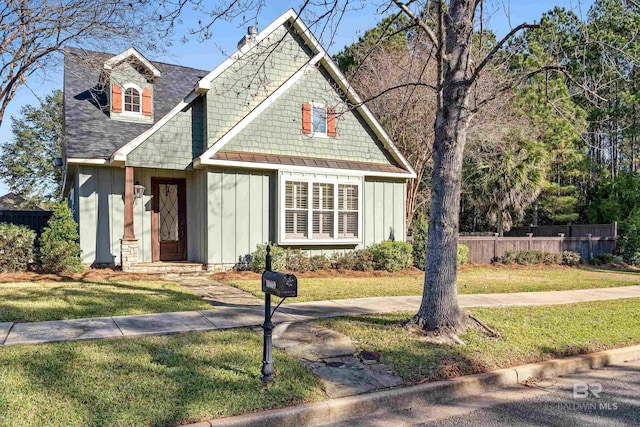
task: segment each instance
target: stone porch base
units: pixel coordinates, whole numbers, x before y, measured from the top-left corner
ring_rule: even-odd
[[[134,265],[129,267],[128,272],[143,273],[188,273],[207,272],[207,267],[205,264],[194,262],[154,262],[152,263],[137,263]]]

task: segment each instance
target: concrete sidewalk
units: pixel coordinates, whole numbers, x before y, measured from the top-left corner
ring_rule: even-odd
[[[108,338],[132,337],[202,331],[261,325],[264,319],[264,312],[262,306],[252,305],[229,305],[211,310],[81,319],[26,323],[0,323],[0,345],[36,344],[40,343]],[[382,313],[398,311],[417,311],[421,301],[421,296],[403,296],[399,297],[378,297],[311,302],[282,305],[272,320],[276,324],[287,322],[300,322],[320,318]],[[565,304],[570,303],[640,297],[640,286],[564,291],[499,294],[458,295],[461,307],[484,307]]]

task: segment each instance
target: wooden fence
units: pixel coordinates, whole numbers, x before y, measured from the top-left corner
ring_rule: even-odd
[[[588,260],[602,253],[613,253],[616,246],[616,237],[601,237],[588,236],[584,237],[535,237],[531,235],[524,237],[473,236],[460,236],[458,242],[469,247],[468,263],[488,264],[504,255],[507,250],[537,250],[558,253],[565,251],[571,251],[579,253],[584,260]]]
[[[509,232],[504,233],[505,237],[526,237],[530,232],[535,237],[556,237],[562,232],[566,238],[574,238],[587,237],[591,234],[591,237],[617,237],[617,222],[609,224],[586,224],[564,225],[535,226],[517,227],[512,228]]]
[[[38,237],[41,234],[43,229],[47,224],[52,215],[52,211],[41,211],[19,210],[0,210],[0,222],[10,223],[18,225],[24,225],[37,232]]]

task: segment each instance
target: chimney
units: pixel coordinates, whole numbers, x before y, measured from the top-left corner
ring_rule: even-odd
[[[247,30],[247,35],[246,35],[238,42],[237,47],[239,49],[248,44],[253,45],[255,42],[256,37],[258,33],[258,27],[256,26],[249,26]]]

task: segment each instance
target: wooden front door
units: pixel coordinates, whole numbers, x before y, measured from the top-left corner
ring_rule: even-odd
[[[152,192],[152,261],[175,261],[186,260],[186,187],[184,179],[151,178]]]

